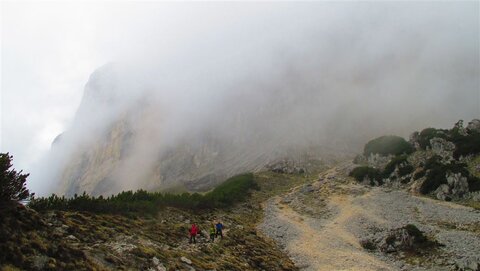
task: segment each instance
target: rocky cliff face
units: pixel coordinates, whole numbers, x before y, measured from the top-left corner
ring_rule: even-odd
[[[185,101],[188,97],[176,94],[160,95],[144,84],[134,84],[132,78],[123,78],[126,72],[113,65],[108,65],[93,73],[85,88],[85,93],[72,126],[53,142],[52,152],[63,153],[54,159],[60,163],[56,193],[71,196],[84,191],[93,195],[106,195],[122,191],[139,189],[181,191],[204,191],[233,175],[248,171],[255,171],[286,157],[297,161],[299,165],[333,155],[349,155],[347,150],[351,148],[338,138],[327,147],[319,147],[321,137],[308,123],[312,121],[305,118],[305,123],[293,120],[288,103],[301,104],[303,100],[310,100],[309,96],[295,95],[285,95],[290,90],[269,92],[253,100],[249,95],[241,93],[222,98],[221,102],[195,101]],[[306,115],[310,114],[307,107]]]

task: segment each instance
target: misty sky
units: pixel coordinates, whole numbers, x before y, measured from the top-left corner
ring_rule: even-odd
[[[373,61],[385,61],[388,68],[389,56],[396,64],[404,60],[395,59],[394,52],[384,59],[378,59],[377,51],[389,50],[395,52],[411,41],[418,42],[418,54],[410,55],[412,59],[452,53],[450,61],[441,65],[405,67],[413,73],[428,70],[441,74],[448,70],[449,64],[459,68],[456,72],[462,75],[455,78],[469,91],[447,97],[421,91],[430,87],[419,87],[419,96],[432,100],[432,115],[442,108],[453,112],[451,118],[436,119],[431,117],[432,125],[447,125],[460,118],[467,120],[480,116],[479,63],[479,2],[414,2],[392,3],[381,2],[299,3],[224,3],[86,2],[27,2],[1,1],[1,102],[0,151],[13,153],[16,168],[28,170],[49,148],[54,138],[68,127],[74,116],[83,95],[83,89],[91,73],[99,67],[109,62],[143,59],[152,59],[173,64],[172,71],[180,71],[186,66],[196,65],[188,56],[208,63],[210,54],[221,55],[220,59],[241,57],[247,53],[250,60],[257,51],[262,68],[254,67],[263,70],[273,63],[263,52],[274,51],[280,56],[285,50],[291,57],[318,51],[318,55],[304,55],[302,62],[326,54],[346,63],[347,68],[337,64],[324,72],[337,80],[341,89],[342,78],[352,79],[357,74],[348,74],[349,70],[358,71],[356,66]],[[241,65],[233,67],[223,67],[225,72],[217,76],[226,78],[242,69]],[[433,78],[429,85],[450,86],[454,83]],[[335,55],[338,50],[342,52],[351,45],[356,50],[347,55]],[[372,40],[375,47],[361,46],[365,40]],[[287,59],[278,60],[297,64],[299,59]],[[439,105],[446,100],[453,103],[446,107]],[[392,86],[392,91],[402,92]],[[363,75],[358,80],[366,80]]]

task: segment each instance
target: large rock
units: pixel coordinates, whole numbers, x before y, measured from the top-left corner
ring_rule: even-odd
[[[469,133],[473,132],[480,133],[480,120],[478,119],[473,119],[473,120],[469,122],[466,128],[467,132]]]
[[[281,159],[267,165],[266,168],[273,172],[287,174],[301,174],[306,173],[306,171],[304,167],[297,165],[297,164],[294,160],[290,159]]]
[[[446,175],[448,185],[451,189],[451,193],[453,197],[461,198],[463,195],[469,192],[469,187],[467,179],[467,177],[462,176],[461,173],[447,173],[447,177]]]
[[[413,133],[412,133],[409,138],[409,143],[416,149],[414,150],[419,150],[421,149],[419,141],[419,137],[420,133],[417,131]]]
[[[361,240],[360,243],[365,249],[372,250],[378,250],[384,253],[389,253],[401,251],[414,251],[420,249],[428,249],[438,245],[438,243],[430,240],[415,226],[411,224],[406,225],[406,226],[386,231],[377,232]]]
[[[437,199],[446,201],[450,201],[451,199],[451,192],[450,188],[447,184],[443,184],[439,186],[434,193]]]
[[[463,124],[463,120],[459,120],[456,124],[455,122],[454,129],[456,129],[460,135],[466,136],[467,134],[467,130],[468,129],[464,128]]]
[[[180,259],[181,259],[181,261],[185,263],[190,265],[191,263],[192,265],[192,261],[191,260],[187,258],[182,256]]]
[[[467,178],[461,175],[461,173],[447,173],[446,177],[447,181],[447,184],[442,184],[435,190],[434,194],[437,199],[449,201],[453,199],[460,199],[466,197],[471,197],[471,194],[469,194],[469,187]]]
[[[166,268],[160,261],[157,257],[153,257],[152,260],[152,261],[154,268],[152,268],[149,270],[156,271],[164,271],[168,270]]]
[[[453,153],[455,149],[455,144],[442,138],[437,137],[430,139],[430,141],[431,149],[433,153],[442,157],[442,162],[445,163],[449,163],[454,160],[453,155]]]
[[[368,165],[369,166],[374,168],[383,170],[385,167],[391,160],[394,156],[393,155],[383,156],[379,154],[375,154],[371,153],[368,157],[367,159]]]

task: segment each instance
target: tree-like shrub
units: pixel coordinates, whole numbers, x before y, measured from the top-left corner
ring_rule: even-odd
[[[22,171],[18,172],[13,168],[12,161],[13,157],[8,154],[10,153],[0,153],[0,205],[5,205],[6,203],[17,202],[28,199],[33,196],[26,187],[26,180],[29,174],[22,174]]]
[[[403,138],[398,136],[382,136],[368,142],[364,148],[364,156],[368,156],[371,154],[390,155],[388,154],[396,155],[405,154],[409,154],[414,151],[413,147]]]
[[[480,133],[477,133],[473,132],[471,133],[466,135],[462,135],[457,133],[451,135],[451,139],[450,140],[454,143],[456,147],[454,152],[453,154],[454,158],[458,159],[461,156],[465,156],[472,155],[480,153]]]

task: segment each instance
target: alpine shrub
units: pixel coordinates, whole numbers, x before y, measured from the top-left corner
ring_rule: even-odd
[[[368,142],[364,148],[364,156],[368,156],[371,154],[390,155],[388,154],[394,155],[409,154],[414,151],[413,147],[403,138],[398,136],[382,136]]]

